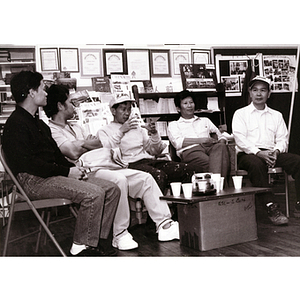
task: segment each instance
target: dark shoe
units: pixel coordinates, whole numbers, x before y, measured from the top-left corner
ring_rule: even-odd
[[[275,203],[269,206],[268,207],[268,216],[271,221],[274,225],[281,225],[288,224],[288,219],[279,209],[279,205]]]
[[[101,256],[116,256],[118,253],[118,251],[112,247],[110,247],[106,249],[104,249],[104,248],[100,246],[99,249],[98,249],[101,254]]]
[[[101,251],[99,251],[99,249],[94,247],[90,247],[88,246],[87,248],[78,253],[79,254],[73,255],[71,254],[72,257],[82,257],[89,256],[94,257],[99,256],[103,256]]]
[[[300,218],[300,201],[297,201],[295,206],[294,213],[294,217],[296,218]]]
[[[100,253],[101,251],[102,256],[116,256],[118,252],[115,248],[112,247],[112,239],[110,238],[106,239],[101,239],[99,240],[98,249]]]

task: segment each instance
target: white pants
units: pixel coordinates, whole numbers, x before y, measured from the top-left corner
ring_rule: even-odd
[[[130,212],[128,196],[132,198],[139,198],[143,200],[149,214],[149,215],[156,225],[156,227],[165,220],[171,218],[171,214],[167,202],[164,200],[160,200],[159,197],[163,195],[152,175],[142,171],[131,169],[109,170],[99,169],[94,176],[111,181],[117,184],[121,191],[121,194],[115,217],[113,225],[113,232],[114,236],[119,235],[119,237],[127,233],[130,222]]]

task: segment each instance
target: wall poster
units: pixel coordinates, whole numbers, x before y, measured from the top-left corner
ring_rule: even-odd
[[[296,62],[296,55],[276,55],[278,56],[270,55],[264,55],[263,58],[263,63],[264,75],[271,80],[271,86],[272,92],[292,92],[295,78]]]

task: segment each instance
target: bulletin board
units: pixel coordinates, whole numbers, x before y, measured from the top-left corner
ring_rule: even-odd
[[[295,78],[296,60],[297,48],[292,46],[283,46],[264,48],[260,48],[259,46],[242,48],[230,47],[221,49],[217,47],[212,49],[212,53],[216,67],[217,79],[219,83],[223,82],[224,84],[227,96],[240,96],[242,91],[244,76],[249,63],[251,62],[252,69],[256,74],[268,77],[271,81],[271,88],[273,93],[287,93],[292,92],[292,88],[294,83]]]

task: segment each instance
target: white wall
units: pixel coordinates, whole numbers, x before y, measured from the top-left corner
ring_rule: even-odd
[[[122,46],[116,45],[116,46],[100,44],[96,45],[74,44],[49,44],[45,45],[37,44],[36,47],[36,53],[37,71],[41,72],[40,48],[78,48],[79,52],[79,68],[80,66],[80,49],[105,49],[103,48],[112,49],[114,48],[119,49],[157,49],[180,50],[187,50],[191,51],[191,49],[203,49],[208,50],[212,47],[209,45],[174,45],[152,44],[126,44]],[[180,75],[173,75],[171,77],[155,77],[151,78],[154,89],[156,88],[160,92],[166,92],[166,86],[172,83],[174,93],[175,92],[179,92],[182,88],[181,78]],[[77,79],[77,87],[91,87],[91,78],[83,78],[80,73],[71,73],[71,77]],[[170,51],[170,62],[171,73],[173,74],[172,69],[172,51]],[[103,69],[103,62],[102,67]]]

